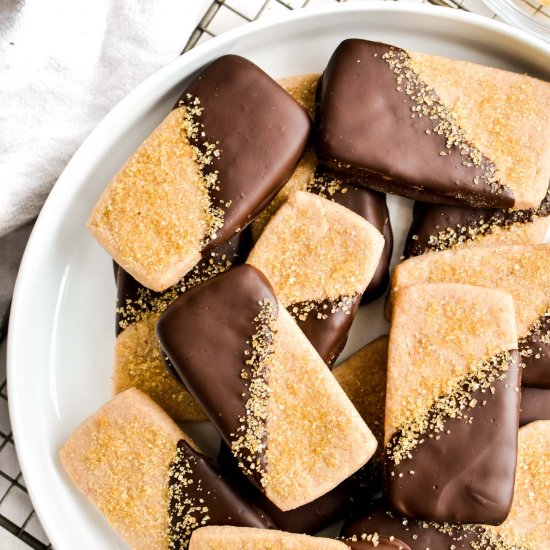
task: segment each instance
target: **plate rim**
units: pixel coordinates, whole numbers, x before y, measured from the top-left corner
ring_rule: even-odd
[[[28,428],[33,428],[26,423],[24,403],[18,403],[17,396],[24,396],[25,375],[29,373],[16,368],[25,338],[24,332],[25,318],[25,289],[33,283],[37,269],[38,256],[32,253],[40,244],[49,221],[65,203],[70,202],[72,173],[78,171],[80,165],[86,165],[89,154],[105,129],[127,112],[164,77],[218,48],[266,28],[276,27],[290,21],[309,19],[333,13],[379,11],[418,14],[449,20],[457,21],[472,27],[494,31],[502,37],[513,39],[538,50],[550,60],[550,45],[523,30],[478,14],[431,5],[376,0],[368,2],[357,2],[301,8],[282,15],[252,22],[224,33],[184,53],[145,79],[116,104],[100,121],[78,148],[58,178],[38,216],[24,252],[14,288],[8,332],[6,366],[9,412],[14,443],[22,474],[34,509],[53,547],[62,547],[62,535],[50,526],[49,516],[56,513],[48,507],[44,486],[39,483],[34,470],[29,464],[29,458],[33,453],[33,437],[25,435]]]

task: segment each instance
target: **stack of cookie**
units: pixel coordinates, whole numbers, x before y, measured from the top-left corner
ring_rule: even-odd
[[[232,55],[223,56],[198,73],[167,116],[108,184],[89,218],[90,231],[113,258],[117,290],[113,399],[78,428],[61,449],[61,461],[69,476],[133,549],[364,549],[439,550],[464,549],[541,550],[547,547],[550,523],[550,246],[543,243],[550,223],[550,84],[523,75],[409,51],[390,45],[354,39],[340,44],[322,73],[274,80],[247,59]],[[359,307],[383,296],[389,285],[393,239],[385,192],[416,200],[402,261],[394,271],[385,309],[391,329],[338,365],[338,360]],[[218,456],[208,457],[177,422],[209,421],[222,440]],[[313,536],[341,518],[346,519],[339,538]]]

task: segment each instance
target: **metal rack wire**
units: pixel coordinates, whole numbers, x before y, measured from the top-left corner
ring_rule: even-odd
[[[52,548],[33,509],[17,460],[11,428],[9,423],[6,373],[0,370],[0,529],[5,529],[29,547],[38,550],[46,550]],[[322,3],[343,2],[348,0],[214,0],[191,36],[183,51],[187,51],[206,40],[229,29],[270,14]],[[470,0],[417,0],[451,8],[468,10]],[[0,354],[5,354],[5,322],[0,332]],[[0,361],[0,366],[5,365],[5,361]]]

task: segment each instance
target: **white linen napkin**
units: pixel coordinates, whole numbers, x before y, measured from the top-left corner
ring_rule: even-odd
[[[114,105],[145,78],[180,54],[194,28],[212,0],[0,0],[0,237],[22,226],[35,218],[53,185],[68,161],[85,138]],[[0,319],[3,314],[13,283],[14,273],[28,229],[19,231],[21,236],[0,244]]]

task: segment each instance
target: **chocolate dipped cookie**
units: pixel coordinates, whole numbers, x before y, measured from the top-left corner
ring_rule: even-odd
[[[160,407],[139,390],[131,389],[117,396],[81,425],[71,436],[60,451],[61,463],[74,484],[87,496],[132,548],[145,550],[158,549],[187,548],[193,530],[205,525],[220,524],[253,527],[263,529],[273,527],[272,522],[263,512],[241,499],[224,481],[210,462]]]
[[[241,469],[281,511],[288,511],[308,503],[331,490],[364,465],[376,451],[376,440],[319,356],[276,296],[267,278],[255,267],[245,263],[188,291],[166,309],[159,319],[157,331],[161,345],[188,389],[199,402],[236,458]]]
[[[201,421],[207,418],[199,405],[182,385],[161,350],[155,331],[156,323],[160,314],[179,296],[191,288],[219,274],[244,261],[251,246],[250,231],[245,230],[207,255],[175,285],[163,292],[155,292],[143,286],[119,266],[115,264],[115,278],[117,285],[116,331],[117,335],[113,371],[113,391],[115,395],[132,387],[139,389],[151,397],[176,421]]]
[[[175,284],[207,254],[242,230],[269,202],[289,178],[305,149],[310,131],[310,118],[302,107],[268,75],[248,60],[234,54],[221,57],[202,70],[186,88],[173,110],[130,158],[109,184],[94,207],[88,222],[89,229],[114,260],[146,287],[160,292]]]
[[[521,362],[524,367],[522,375],[522,385],[527,386],[550,388],[550,243],[526,246],[506,246],[490,248],[477,248],[465,250],[452,250],[412,258],[398,265],[393,276],[391,297],[402,288],[421,283],[433,283],[442,282],[470,284],[491,288],[498,288],[511,294],[514,299]]]
[[[247,263],[256,267],[267,277],[277,296],[326,363],[330,365],[334,362],[343,348],[362,295],[375,273],[384,247],[384,239],[374,226],[347,208],[312,194],[295,190],[271,219],[247,259]]]
[[[515,474],[520,395],[520,366],[513,298],[504,291],[457,284],[440,283],[436,284],[416,284],[396,292],[389,344],[385,422],[385,480],[388,502],[396,512],[415,519],[438,522],[500,524],[505,520],[511,508]]]
[[[363,182],[374,189],[432,203],[470,206],[474,208],[536,208],[546,195],[550,178],[550,84],[527,76],[456,60],[410,51],[391,45],[359,39],[349,39],[342,42],[334,52],[320,80],[316,124],[316,146],[319,157],[328,167],[345,173],[375,175],[380,178]]]
[[[466,247],[485,247],[507,245],[524,245],[544,243],[550,224],[550,191],[539,207],[522,210],[490,209],[478,209],[455,206],[431,204],[416,202],[413,209],[413,220],[406,239],[404,254],[404,259],[430,252],[435,252]]]

